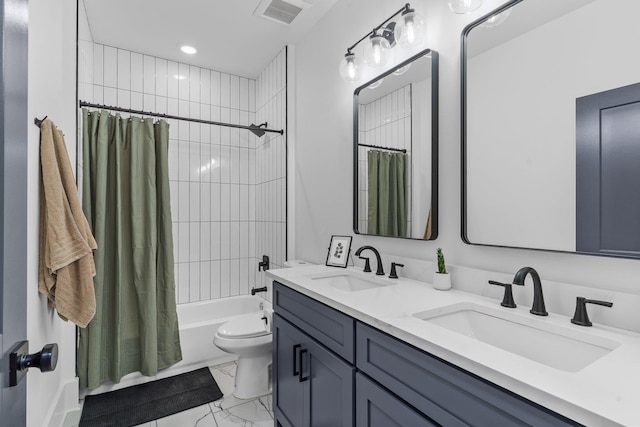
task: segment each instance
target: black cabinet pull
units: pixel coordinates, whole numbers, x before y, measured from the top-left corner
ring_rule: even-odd
[[[298,376],[300,373],[297,368],[298,364],[296,363],[298,360],[298,355],[297,353],[301,346],[300,344],[297,344],[293,346],[293,376]]]
[[[303,372],[303,360],[304,354],[308,353],[308,349],[302,349],[299,353],[299,364],[300,368],[299,377],[299,382],[303,382],[309,379],[309,376],[304,377]]]

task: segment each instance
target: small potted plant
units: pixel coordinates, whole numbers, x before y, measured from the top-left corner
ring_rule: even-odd
[[[447,272],[443,253],[441,248],[437,248],[437,270],[434,274],[433,279],[433,285],[435,289],[440,290],[449,290],[451,287],[451,279],[449,273]]]

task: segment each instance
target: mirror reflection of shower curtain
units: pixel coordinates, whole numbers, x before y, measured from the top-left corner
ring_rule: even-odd
[[[154,124],[152,119],[125,118],[110,115],[106,111],[90,113],[83,109],[83,208],[99,247],[94,254],[96,269],[94,283],[96,294],[96,315],[86,328],[80,330],[78,354],[78,374],[81,387],[94,388],[106,381],[119,382],[124,375],[138,371],[147,376],[153,376],[160,370],[181,360],[175,293],[173,247],[168,172],[168,143],[169,125],[162,120]]]
[[[378,150],[368,150],[368,234],[396,237],[407,237],[407,206],[406,165],[407,154],[403,153],[394,153]]]

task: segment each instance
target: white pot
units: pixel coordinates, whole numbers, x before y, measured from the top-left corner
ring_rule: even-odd
[[[447,273],[440,273],[434,272],[433,277],[433,285],[435,289],[440,290],[449,290],[451,287],[451,276]]]

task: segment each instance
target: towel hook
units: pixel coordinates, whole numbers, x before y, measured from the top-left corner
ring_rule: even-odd
[[[48,116],[46,116],[42,119],[38,119],[37,116],[34,120],[34,124],[39,127],[41,127],[42,122],[47,119]]]

